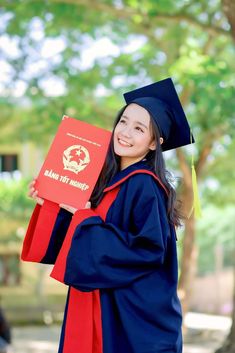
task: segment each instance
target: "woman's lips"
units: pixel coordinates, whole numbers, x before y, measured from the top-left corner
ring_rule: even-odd
[[[125,141],[119,138],[118,137],[118,141],[121,146],[127,147],[131,147],[132,145]]]

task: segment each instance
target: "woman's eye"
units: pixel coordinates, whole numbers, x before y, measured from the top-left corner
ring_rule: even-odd
[[[126,120],[122,119],[118,122],[121,123],[125,123],[125,121]]]
[[[143,129],[139,128],[141,127],[136,127],[137,130],[143,132],[144,132]]]

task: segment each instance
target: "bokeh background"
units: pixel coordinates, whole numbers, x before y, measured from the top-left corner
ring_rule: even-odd
[[[62,116],[65,114],[111,130],[116,113],[124,104],[122,94],[127,91],[172,76],[197,143],[165,154],[167,168],[175,177],[175,183],[188,215],[192,204],[191,157],[194,156],[203,215],[199,220],[192,213],[178,233],[179,267],[179,295],[182,301],[185,317],[185,352],[210,353],[221,347],[219,352],[235,353],[235,324],[233,304],[233,280],[235,249],[235,95],[235,0],[82,0],[12,1],[0,1],[0,288],[1,304],[13,330],[12,349],[16,352],[56,352],[58,333],[56,324],[61,323],[67,289],[49,277],[51,267],[20,262],[19,257],[23,239],[34,204],[27,196],[27,184],[39,171]]]

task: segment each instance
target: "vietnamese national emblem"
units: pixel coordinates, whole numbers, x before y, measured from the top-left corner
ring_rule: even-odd
[[[90,158],[88,150],[83,146],[79,145],[74,145],[69,147],[64,151],[63,156],[63,160],[64,168],[65,170],[69,170],[77,174],[86,168],[86,167],[90,162]]]

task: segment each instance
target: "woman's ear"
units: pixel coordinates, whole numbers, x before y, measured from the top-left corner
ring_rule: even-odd
[[[150,144],[149,149],[152,150],[156,150],[156,142],[154,141]]]
[[[154,141],[150,144],[149,149],[152,150],[156,150],[156,142]],[[161,136],[159,140],[159,141],[161,145],[164,141],[164,140]]]

